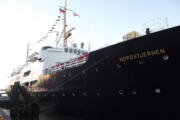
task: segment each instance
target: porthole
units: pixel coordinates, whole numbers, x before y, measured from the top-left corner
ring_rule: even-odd
[[[136,90],[132,90],[131,94],[132,93],[134,96],[135,94],[136,96],[137,92]]]
[[[164,58],[162,59],[166,61],[170,58],[169,57],[168,55],[165,55],[161,58]]]
[[[144,61],[142,60],[138,60],[138,64],[142,65],[143,63],[144,65]]]
[[[160,88],[156,88],[155,91],[155,93],[160,94],[161,90],[160,92]]]
[[[84,91],[83,96],[87,96],[87,93],[85,92]]]
[[[75,96],[75,93],[72,93],[72,96]]]
[[[118,91],[119,95],[123,95],[124,93],[124,91],[122,90],[120,90]]]
[[[62,96],[66,96],[65,92],[64,94],[63,92]]]
[[[118,64],[117,63],[117,67],[119,70],[122,66]]]
[[[95,94],[98,96],[102,95],[98,92]]]

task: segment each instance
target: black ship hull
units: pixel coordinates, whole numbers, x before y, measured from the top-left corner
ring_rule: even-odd
[[[118,115],[128,117],[132,117],[146,115],[150,118],[155,119],[155,116],[159,118],[174,118],[178,115],[179,93],[180,89],[178,80],[179,72],[179,67],[180,56],[178,52],[180,51],[179,42],[180,26],[154,33],[140,37],[91,52],[88,59],[87,63],[81,66],[67,69],[51,74],[49,79],[40,82],[33,88],[29,92],[36,101],[38,100],[40,104],[46,104],[58,107],[60,111],[78,111],[76,110],[91,112],[101,112],[110,114],[109,110]]]

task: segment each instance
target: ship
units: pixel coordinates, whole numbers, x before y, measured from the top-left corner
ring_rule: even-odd
[[[178,100],[180,88],[178,80],[179,76],[179,63],[180,57],[179,53],[180,49],[179,44],[180,26],[169,28],[154,32],[152,32],[148,28],[145,35],[140,35],[134,31],[123,36],[123,41],[94,51],[88,51],[83,49],[83,43],[79,49],[75,44],[72,46],[68,46],[67,43],[68,38],[71,34],[71,30],[66,32],[66,14],[67,10],[66,5],[63,7],[64,17],[64,26],[62,34],[63,40],[63,47],[58,47],[44,46],[38,53],[28,56],[26,63],[13,72],[9,78],[10,82],[8,89],[10,93],[12,86],[16,83],[18,83],[26,89],[32,98],[32,103],[35,101],[46,106],[48,105],[57,107],[59,111],[74,111],[78,110],[85,111],[94,111],[98,114],[99,111],[103,111],[104,113],[111,114],[110,111],[114,111],[117,115],[132,118],[136,116],[141,117],[148,117],[153,119],[169,118],[177,117]]]

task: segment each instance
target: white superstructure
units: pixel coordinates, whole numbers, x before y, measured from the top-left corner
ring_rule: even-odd
[[[41,76],[53,73],[51,72],[61,71],[67,68],[75,67],[85,63],[87,61],[88,53],[87,55],[88,52],[83,49],[84,43],[81,43],[81,48],[77,48],[77,44],[76,46],[75,42],[73,46],[68,46],[67,43],[67,39],[72,35],[71,31],[75,29],[75,27],[66,32],[66,28],[67,26],[66,23],[66,11],[69,9],[66,9],[66,0],[65,3],[65,7],[61,7],[60,10],[63,11],[64,16],[63,23],[64,24],[63,27],[64,27],[58,40],[58,36],[60,34],[57,34],[56,47],[46,46],[42,47],[42,49],[38,52],[36,52],[30,55],[28,55],[29,51],[29,43],[27,49],[27,54],[26,65],[23,65],[18,68],[19,69],[14,70],[10,77],[9,76],[10,81],[9,85],[13,85],[15,82],[19,82],[21,85],[30,86],[34,84],[39,80],[40,76]],[[63,42],[63,47],[57,48],[59,47],[57,47],[60,41],[60,40],[62,36]]]
[[[55,48],[47,46],[46,46],[42,48],[39,53],[39,56],[33,56],[35,57],[30,56],[31,59],[27,59],[29,60],[27,66],[25,66],[21,69],[19,73],[13,75],[9,78],[10,80],[10,85],[14,84],[14,82],[20,82],[21,85],[25,84],[30,85],[28,84],[33,84],[38,80],[40,76],[47,74],[49,74],[58,70],[63,70],[60,68],[64,67],[62,68],[64,69],[69,66],[71,62],[72,62],[71,66],[73,67],[72,63],[73,64],[75,65],[73,66],[84,63],[86,62],[83,62],[87,60],[83,55],[87,54],[87,51],[74,47],[69,47]],[[58,65],[58,69],[54,67]],[[78,59],[76,58],[80,58],[81,57],[82,59]],[[63,66],[61,66],[59,65],[63,64]],[[67,63],[68,61],[68,65]]]

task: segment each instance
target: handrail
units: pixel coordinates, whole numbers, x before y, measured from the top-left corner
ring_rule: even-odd
[[[55,65],[51,67],[47,68],[47,70],[49,74],[57,71],[61,71],[66,69],[67,68],[77,67],[78,66],[83,64],[87,62],[88,56],[88,54],[84,54],[84,55],[69,61],[62,63],[58,63]]]

